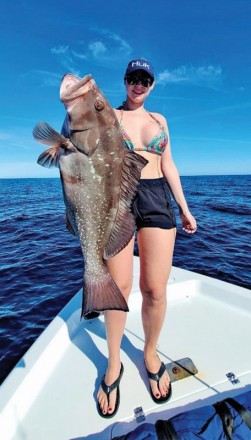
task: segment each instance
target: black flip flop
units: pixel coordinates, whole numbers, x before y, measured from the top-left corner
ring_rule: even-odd
[[[159,382],[161,378],[166,370],[165,364],[162,361],[161,364],[159,371],[155,374],[148,371],[146,367],[146,369],[148,376],[148,378],[156,381],[159,389]],[[152,391],[151,385],[149,383],[151,396],[154,402],[159,404],[162,403],[167,402],[170,398],[172,394],[172,390],[171,383],[170,381],[168,393],[167,392],[166,396],[160,396],[159,398],[155,397],[155,396]]]
[[[104,418],[109,418],[114,416],[117,412],[119,407],[120,401],[120,391],[119,386],[121,378],[123,374],[124,370],[123,364],[121,362],[121,366],[119,375],[115,382],[109,386],[106,385],[105,380],[105,374],[103,377],[101,382],[101,386],[107,397],[108,403],[108,408],[109,406],[110,394],[113,390],[117,388],[116,402],[115,403],[114,411],[111,413],[108,412],[104,414],[101,409],[98,401],[97,404],[97,409],[100,416]]]

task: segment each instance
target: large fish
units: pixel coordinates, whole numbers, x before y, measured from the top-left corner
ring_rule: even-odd
[[[66,218],[67,228],[73,233],[79,237],[84,260],[84,276],[83,289],[82,316],[86,317],[94,311],[98,312],[106,310],[119,310],[128,311],[128,306],[118,287],[107,270],[106,260],[114,256],[128,244],[134,233],[135,227],[134,219],[129,207],[136,192],[142,168],[146,165],[147,160],[141,156],[125,148],[119,125],[115,113],[90,74],[81,79],[71,74],[66,74],[62,80],[60,90],[60,98],[67,110],[67,114],[63,130],[63,135],[58,133],[45,122],[41,122],[34,127],[33,134],[35,139],[51,147],[38,157],[38,164],[46,167],[59,166],[64,199],[66,207]]]

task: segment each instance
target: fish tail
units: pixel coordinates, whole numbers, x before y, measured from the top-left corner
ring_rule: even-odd
[[[120,290],[111,276],[108,271],[103,273],[97,279],[95,275],[88,275],[84,277],[83,294],[82,309],[81,316],[88,320],[88,315],[93,312],[102,312],[106,310],[118,310],[122,311],[127,312],[129,311],[127,303]]]

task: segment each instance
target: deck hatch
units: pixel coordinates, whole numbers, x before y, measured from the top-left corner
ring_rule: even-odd
[[[193,359],[186,357],[188,358],[183,358],[166,364],[166,368],[170,377],[171,382],[175,382],[175,381],[183,379],[190,376],[193,376],[198,373],[198,371],[192,360]]]

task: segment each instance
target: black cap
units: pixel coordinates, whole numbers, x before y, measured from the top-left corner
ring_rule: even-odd
[[[140,59],[131,60],[128,65],[125,74],[125,76],[129,75],[133,72],[137,70],[141,70],[145,71],[154,81],[154,70],[152,64],[145,59],[144,58],[140,58]]]

